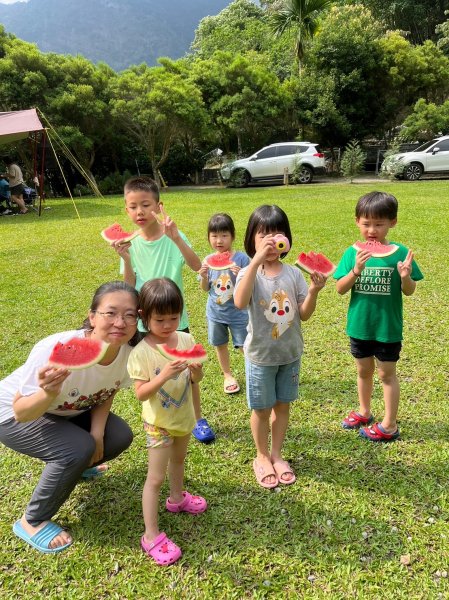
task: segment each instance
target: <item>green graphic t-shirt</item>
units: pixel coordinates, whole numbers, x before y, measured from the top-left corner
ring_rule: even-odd
[[[347,325],[346,332],[351,337],[364,340],[372,340],[389,343],[397,342],[402,340],[403,322],[403,312],[401,280],[397,267],[397,262],[405,260],[408,250],[405,246],[396,242],[388,242],[398,246],[397,250],[389,256],[381,258],[370,258],[352,288],[347,318]],[[334,279],[338,280],[348,274],[355,265],[356,250],[352,246],[345,251],[334,275]],[[423,275],[414,260],[412,266],[411,278],[416,281],[423,279]]]

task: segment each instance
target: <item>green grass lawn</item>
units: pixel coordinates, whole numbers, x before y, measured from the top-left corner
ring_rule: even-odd
[[[225,210],[233,216],[237,229],[236,247],[240,250],[248,216],[260,203],[279,204],[289,215],[294,245],[287,262],[293,263],[299,251],[320,250],[337,262],[345,248],[359,238],[353,216],[357,197],[376,188],[395,193],[400,205],[398,224],[390,237],[411,247],[425,276],[413,297],[405,298],[405,341],[398,370],[401,383],[400,426],[403,440],[391,445],[373,445],[340,428],[340,420],[357,405],[354,367],[344,330],[348,297],[339,297],[331,281],[320,295],[316,314],[303,326],[305,339],[300,400],[294,404],[284,452],[297,473],[297,484],[272,493],[257,486],[252,470],[254,452],[244,391],[233,397],[222,393],[222,380],[212,349],[202,385],[202,409],[217,433],[216,444],[206,447],[192,440],[187,462],[186,488],[207,498],[210,508],[203,516],[172,515],[160,510],[160,527],[183,548],[183,558],[172,567],[159,568],[140,551],[139,540],[143,530],[140,497],[146,471],[146,449],[140,423],[140,407],[131,390],[119,394],[113,408],[129,422],[135,433],[133,447],[112,463],[108,474],[98,481],[80,484],[55,519],[71,529],[76,542],[68,551],[52,556],[38,554],[13,535],[11,525],[22,513],[42,468],[42,463],[0,447],[0,598],[146,599],[151,598],[449,598],[448,420],[449,275],[448,266],[449,182],[381,183],[377,185],[345,184],[229,190],[170,191],[163,196],[166,209],[184,231],[201,257],[207,254],[206,224],[211,213]],[[99,235],[100,230],[116,221],[130,228],[121,197],[77,200],[81,221],[69,200],[49,200],[40,219],[35,214],[0,219],[1,295],[0,316],[3,334],[0,368],[2,377],[21,364],[36,341],[56,331],[77,328],[83,320],[94,290],[99,284],[118,277],[118,260]],[[194,274],[185,269],[186,297],[193,333],[198,342],[207,343],[205,312],[206,294],[200,291]],[[383,415],[381,387],[376,383],[373,407],[375,416]],[[233,354],[233,366],[243,384],[244,368],[241,355]],[[400,560],[409,554],[409,565]]]

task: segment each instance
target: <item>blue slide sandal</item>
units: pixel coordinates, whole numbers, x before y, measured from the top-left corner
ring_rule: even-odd
[[[49,548],[48,545],[56,536],[64,530],[54,522],[50,521],[39,531],[35,535],[31,536],[24,530],[19,520],[13,526],[13,533],[20,538],[36,549],[43,553],[56,553],[61,551],[70,546],[72,542],[66,544],[55,548]]]

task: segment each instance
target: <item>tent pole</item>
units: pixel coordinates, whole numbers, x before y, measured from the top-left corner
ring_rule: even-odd
[[[38,215],[41,216],[42,210],[42,204],[44,197],[44,169],[45,161],[46,139],[46,129],[43,129],[42,146],[41,169],[39,192],[39,206]]]

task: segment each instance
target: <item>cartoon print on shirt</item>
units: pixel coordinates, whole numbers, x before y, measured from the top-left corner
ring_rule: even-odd
[[[55,410],[64,411],[76,410],[76,411],[89,409],[95,406],[99,406],[112,397],[117,391],[120,385],[120,380],[115,381],[115,387],[107,389],[104,388],[92,394],[87,395],[79,395],[80,393],[78,389],[74,388],[67,394],[71,398],[76,398],[72,402],[66,401],[62,404],[58,405]],[[80,396],[77,399],[76,396]]]
[[[289,328],[293,321],[295,312],[293,307],[287,294],[284,290],[276,290],[273,294],[266,310],[264,310],[264,315],[268,321],[274,324],[272,330],[272,338],[277,339]],[[266,300],[261,301],[261,306],[267,306]]]
[[[217,296],[216,303],[220,305],[224,304],[228,301],[233,297],[234,287],[230,275],[227,273],[222,273],[217,279],[213,281],[213,285]]]

